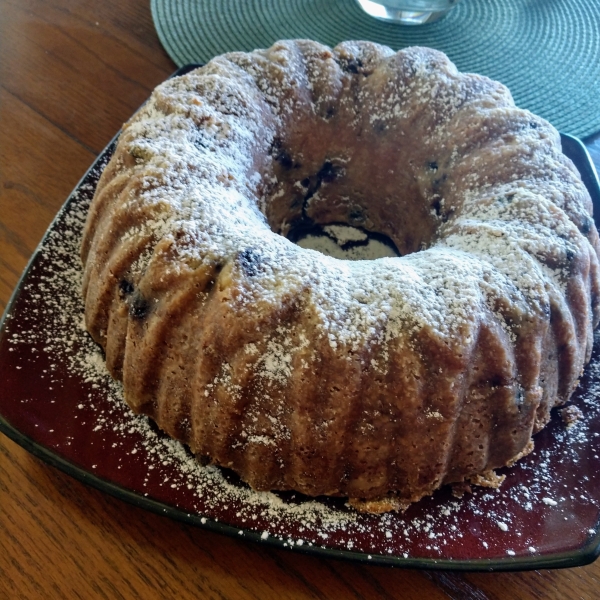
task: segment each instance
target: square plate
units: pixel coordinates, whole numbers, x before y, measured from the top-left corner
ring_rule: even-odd
[[[100,350],[91,340],[83,326],[83,305],[80,295],[81,266],[79,247],[87,210],[97,182],[114,149],[114,140],[100,155],[61,209],[31,260],[16,289],[0,325],[0,431],[37,456],[83,482],[143,508],[217,532],[308,553],[399,567],[464,570],[510,570],[578,566],[595,560],[600,548],[600,458],[598,449],[600,433],[600,336],[596,335],[593,356],[570,403],[580,408],[584,417],[568,429],[557,415],[535,438],[535,451],[512,468],[498,471],[508,476],[499,490],[477,488],[459,501],[446,488],[414,505],[403,514],[363,515],[348,508],[342,499],[309,499],[293,493],[254,493],[232,473],[199,465],[182,445],[167,438],[144,417],[134,416],[123,401],[121,386],[107,375]],[[599,212],[600,188],[595,170],[583,144],[574,138],[563,136],[563,148],[579,169]]]

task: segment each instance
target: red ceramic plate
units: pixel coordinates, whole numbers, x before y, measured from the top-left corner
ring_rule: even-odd
[[[479,488],[460,499],[453,498],[447,488],[409,508],[404,514],[360,515],[346,507],[343,500],[322,498],[313,500],[292,493],[274,494],[252,492],[231,473],[197,464],[184,447],[166,438],[145,418],[133,416],[122,400],[120,385],[111,380],[104,368],[102,356],[83,328],[83,309],[79,291],[81,268],[78,251],[85,216],[96,182],[114,147],[110,145],[92,166],[51,225],[24,274],[0,324],[0,430],[28,450],[80,480],[141,507],[221,533],[314,554],[412,568],[471,570],[509,570],[575,566],[594,561],[600,548],[600,402],[600,336],[596,341],[593,357],[571,402],[581,410],[584,416],[569,429],[556,414],[550,425],[535,438],[535,451],[513,468],[504,470],[507,479],[499,490]],[[584,147],[574,138],[563,137],[564,149],[575,161],[599,207],[600,193],[597,177]]]

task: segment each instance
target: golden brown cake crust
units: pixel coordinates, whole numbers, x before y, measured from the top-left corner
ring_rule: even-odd
[[[590,199],[572,163],[561,152],[558,133],[544,120],[516,107],[505,87],[481,76],[459,73],[443,54],[421,47],[398,52],[367,42],[347,42],[331,49],[312,41],[280,41],[268,50],[223,55],[190,74],[165,82],[125,127],[90,208],[82,249],[87,328],[105,351],[109,371],[124,384],[125,398],[134,411],[146,414],[205,460],[233,469],[255,489],[293,489],[309,495],[342,495],[369,511],[403,507],[447,483],[491,481],[493,469],[506,465],[531,447],[531,436],[549,420],[550,408],[568,400],[591,353],[593,327],[598,323],[598,235],[592,220]],[[348,224],[389,236],[403,257],[349,263],[298,247],[284,237],[305,223]]]

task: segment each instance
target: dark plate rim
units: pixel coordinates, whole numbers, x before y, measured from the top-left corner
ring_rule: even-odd
[[[532,557],[510,557],[494,559],[463,559],[459,560],[403,557],[371,554],[316,546],[290,546],[285,540],[272,537],[263,540],[260,533],[219,522],[199,514],[192,514],[172,506],[143,496],[108,480],[99,477],[65,459],[57,452],[37,442],[14,427],[0,414],[0,432],[33,455],[77,480],[96,489],[139,508],[214,532],[276,548],[283,548],[304,554],[320,557],[338,559],[367,564],[400,568],[457,571],[499,572],[557,568],[571,568],[592,563],[600,554],[600,528],[580,549]],[[600,207],[600,181],[587,149],[579,139],[566,134],[561,134],[562,150],[576,165],[596,207]],[[118,132],[86,172],[52,221],[42,240],[35,250],[17,284],[0,320],[0,334],[30,272],[33,264],[48,235],[52,231],[61,215],[68,210],[74,194],[82,185],[89,175],[112,149],[118,137]],[[201,65],[186,65],[175,72],[173,76],[182,75]]]

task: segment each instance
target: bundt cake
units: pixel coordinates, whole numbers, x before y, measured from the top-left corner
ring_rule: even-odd
[[[588,194],[573,164],[561,153],[559,133],[546,121],[516,107],[506,87],[479,75],[461,74],[441,52],[415,47],[396,52],[369,42],[344,42],[333,49],[303,40],[278,42],[268,50],[220,55],[201,68],[161,84],[144,107],[124,127],[114,153],[99,182],[89,213],[82,245],[86,326],[105,353],[108,370],[123,383],[127,404],[189,447],[200,460],[234,470],[252,488],[346,497],[361,510],[378,511],[404,507],[450,482],[498,483],[493,470],[511,463],[532,449],[532,436],[548,422],[551,408],[568,400],[591,353],[593,329],[599,318],[598,238]],[[389,237],[401,256],[374,260],[343,261],[293,243],[293,232],[309,224],[350,226]]]

